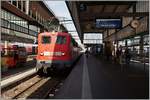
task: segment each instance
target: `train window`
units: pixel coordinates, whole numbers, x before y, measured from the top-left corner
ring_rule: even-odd
[[[11,50],[8,49],[6,54],[5,50],[7,49],[4,49],[1,53],[1,57],[13,57],[14,56],[14,52],[15,51]]]
[[[42,43],[44,44],[51,43],[51,37],[49,36],[42,36]]]
[[[3,49],[1,52],[1,57],[3,57],[5,53],[5,51]]]
[[[58,36],[56,42],[58,44],[65,44],[66,42],[66,37],[64,36]]]

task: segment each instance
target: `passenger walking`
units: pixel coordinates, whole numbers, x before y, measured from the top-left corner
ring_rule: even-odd
[[[130,63],[131,56],[130,52],[128,48],[126,48],[125,53],[125,61],[128,66]]]
[[[88,51],[87,49],[85,53],[87,58],[88,58]]]
[[[117,63],[122,64],[122,48],[121,46],[118,50],[117,48],[116,55]]]
[[[105,50],[105,53],[107,61],[111,60],[112,57],[112,53],[111,48],[107,47]]]
[[[116,62],[119,63],[119,58],[120,54],[119,53],[119,49],[117,49],[116,54]]]

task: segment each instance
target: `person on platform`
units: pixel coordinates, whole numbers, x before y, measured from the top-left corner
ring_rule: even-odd
[[[121,47],[117,48],[116,54],[117,62],[117,63],[122,64],[122,47],[120,46]]]
[[[125,56],[125,61],[128,66],[130,64],[131,56],[130,51],[127,47],[125,50],[125,54],[124,52]]]

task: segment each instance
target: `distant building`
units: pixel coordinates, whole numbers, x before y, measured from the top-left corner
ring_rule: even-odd
[[[9,1],[2,1],[1,4],[1,43],[9,42],[10,43],[26,43],[33,44],[36,42],[37,36],[39,32],[43,32],[44,30],[48,30],[48,26],[44,23],[51,18],[55,18],[55,16],[54,15],[43,1],[36,1],[24,0],[26,1],[20,0],[11,0]]]

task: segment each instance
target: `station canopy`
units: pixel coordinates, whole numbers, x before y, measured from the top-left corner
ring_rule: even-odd
[[[137,1],[76,1],[75,4],[76,2],[77,9],[81,32],[82,33],[81,36],[83,40],[84,34],[85,33],[89,32],[98,33],[104,33],[106,30],[111,29],[119,29],[123,28],[122,25],[122,18],[125,17],[137,17],[144,16],[148,13],[140,12],[135,12],[136,6]],[[133,11],[129,12],[129,10],[132,6],[133,7]]]
[[[87,43],[90,41],[90,43],[99,43],[94,41],[99,41],[102,39],[98,39],[92,41],[94,42],[91,42],[92,40],[89,40],[85,39],[85,35],[83,34],[89,33],[93,34],[97,33],[101,33],[103,37],[102,40],[103,41],[112,41],[124,38],[127,35],[131,35],[133,31],[131,30],[134,28],[130,28],[130,22],[135,18],[142,18],[141,20],[146,20],[145,16],[149,16],[149,14],[145,8],[146,7],[139,8],[138,4],[141,4],[137,1],[113,1],[107,0],[109,1],[66,1],[67,4],[71,14],[74,20],[76,28],[83,43]],[[121,34],[118,32],[126,32],[126,30],[130,31],[130,34],[127,34],[125,35],[121,33]],[[113,34],[116,32],[117,36],[121,36],[116,39],[115,35],[110,35]],[[145,1],[143,5],[147,3]],[[141,27],[144,27],[144,25],[142,26],[141,24]],[[142,21],[144,22],[146,21]],[[139,10],[140,9],[142,10]],[[121,31],[122,30],[124,31]]]
[[[81,37],[82,37],[84,45],[85,44],[101,44],[103,39],[102,38],[96,39],[86,39],[87,33],[93,34],[98,33],[102,34],[108,29],[118,29],[122,28],[122,17],[123,15],[126,16],[125,14],[127,14],[128,17],[130,15],[127,12],[128,9],[136,3],[137,2],[131,1],[97,1],[77,1],[76,4],[77,4],[79,20],[80,24],[81,32],[83,33]]]
[[[127,13],[127,10],[137,2],[131,1],[79,1],[77,2],[76,2],[78,10],[80,26],[82,31],[82,33],[91,32],[98,32],[103,33],[106,29],[110,28],[114,28],[112,27],[95,27],[97,26],[95,25],[100,26],[100,24],[98,25],[97,23],[103,20],[103,26],[104,24],[104,19],[108,24],[108,21],[116,19],[115,21],[120,21],[123,15],[124,16],[129,16],[129,13]],[[119,22],[115,22],[115,24],[117,23],[122,24]],[[120,26],[117,28],[121,28]]]

